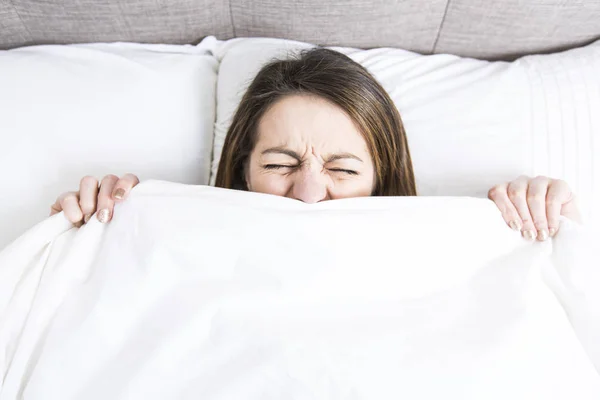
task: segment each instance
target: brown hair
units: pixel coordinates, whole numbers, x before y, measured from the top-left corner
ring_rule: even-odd
[[[245,166],[257,140],[257,129],[259,120],[270,107],[285,96],[296,94],[311,94],[327,100],[344,110],[354,122],[363,135],[372,158],[375,170],[375,185],[373,196],[416,196],[416,185],[406,136],[399,112],[385,90],[366,69],[342,53],[318,47],[300,52],[298,57],[273,61],[262,68],[249,86],[234,116],[225,140],[216,179],[216,187],[247,190],[245,179]]]

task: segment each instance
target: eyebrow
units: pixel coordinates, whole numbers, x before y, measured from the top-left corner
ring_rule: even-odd
[[[293,151],[283,147],[273,147],[263,151],[262,154],[284,154],[297,160],[297,161],[301,161],[301,156],[297,153]]]
[[[292,150],[288,149],[284,147],[273,147],[263,151],[262,154],[283,154],[293,158],[300,162],[302,157],[296,152]],[[363,163],[363,160],[351,153],[337,153],[333,154],[326,158],[325,162],[328,163],[343,159],[353,159]]]
[[[331,162],[336,161],[342,159],[352,159],[356,160],[360,162],[364,161],[357,156],[353,154],[349,153],[336,153],[338,154],[333,154],[328,157],[326,161],[327,162]]]

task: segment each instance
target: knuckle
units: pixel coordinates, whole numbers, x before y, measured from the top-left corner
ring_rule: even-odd
[[[492,187],[488,192],[488,198],[489,198],[493,200],[497,198],[501,195],[502,191],[502,189],[499,185]]]
[[[130,173],[126,173],[123,177],[123,179],[126,179],[132,181],[132,182],[139,181],[139,178],[134,174]]]
[[[520,188],[513,186],[514,187],[509,187],[507,192],[508,196],[511,200],[516,200],[521,199],[522,195],[522,190],[521,192]]]
[[[530,185],[532,185],[537,188],[546,188],[550,186],[551,182],[552,181],[548,178],[543,176],[537,176],[530,181]]]
[[[85,186],[89,185],[91,186],[95,184],[97,185],[98,183],[97,179],[95,177],[91,176],[88,175],[83,177],[80,182],[80,186]]]
[[[68,201],[77,200],[78,198],[78,192],[65,192],[61,197],[62,200],[61,203]]]
[[[544,201],[544,196],[538,193],[533,193],[535,194],[528,195],[527,198],[528,203],[539,203]]]
[[[566,181],[559,179],[552,181],[552,186],[557,190],[555,191],[566,193],[570,193],[571,191],[570,187]]]
[[[79,204],[82,211],[87,212],[93,211],[95,207],[93,201],[87,199],[83,199],[81,200],[80,200]]]
[[[555,185],[562,187],[568,187],[568,185],[566,181],[562,179],[555,179],[551,182]]]
[[[547,207],[552,207],[558,204],[559,203],[558,198],[554,195],[548,195],[546,199],[546,203]]]
[[[104,176],[101,182],[100,186],[106,186],[106,185],[115,183],[119,181],[119,178],[115,175],[112,174]]]

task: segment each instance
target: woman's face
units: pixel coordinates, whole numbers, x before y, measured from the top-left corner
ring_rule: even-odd
[[[283,98],[272,106],[259,121],[257,142],[249,158],[246,168],[246,180],[249,191],[265,193],[297,199],[307,203],[314,203],[325,200],[364,196],[370,196],[374,189],[375,175],[374,167],[365,141],[349,116],[337,106],[319,97],[306,95],[292,95]]]

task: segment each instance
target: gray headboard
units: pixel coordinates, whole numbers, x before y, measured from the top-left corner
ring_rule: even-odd
[[[34,44],[125,41],[156,43],[198,43],[204,36],[213,35],[220,39],[263,36],[285,38],[325,45],[336,45],[366,48],[389,46],[413,50],[424,54],[448,53],[485,59],[512,59],[523,54],[544,53],[581,46],[600,38],[600,0],[303,0],[43,0],[0,0],[0,48],[5,49]]]

